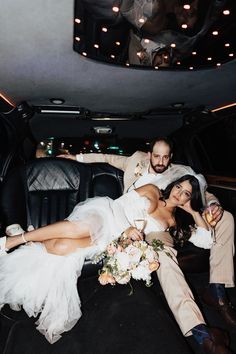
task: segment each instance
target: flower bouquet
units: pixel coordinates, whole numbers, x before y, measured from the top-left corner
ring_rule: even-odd
[[[130,282],[131,278],[145,281],[147,287],[151,285],[151,273],[159,268],[160,264],[158,260],[158,251],[163,250],[164,244],[159,240],[153,240],[151,245],[144,241],[134,241],[121,237],[119,239],[109,244],[106,249],[95,262],[103,259],[103,266],[99,273],[99,281],[101,285],[112,284],[110,285],[121,284],[126,284]]]

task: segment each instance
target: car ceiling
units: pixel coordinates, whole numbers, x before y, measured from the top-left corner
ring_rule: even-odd
[[[236,102],[236,74],[236,60],[226,63],[219,68],[188,71],[158,70],[140,69],[116,66],[109,64],[99,63],[79,55],[73,51],[73,42],[74,0],[62,0],[52,1],[40,0],[36,1],[24,0],[1,0],[0,27],[0,92],[16,105],[23,101],[27,101],[31,105],[50,105],[50,98],[63,98],[66,106],[76,106],[99,112],[136,112],[169,108],[173,103],[184,102],[186,107],[194,107],[202,105],[209,109]]]

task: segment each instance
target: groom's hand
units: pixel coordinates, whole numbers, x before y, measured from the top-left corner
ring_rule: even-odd
[[[55,156],[57,157],[64,158],[74,160],[76,160],[76,155],[68,154],[63,154]]]

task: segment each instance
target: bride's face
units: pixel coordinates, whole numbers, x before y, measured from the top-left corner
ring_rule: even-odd
[[[191,199],[192,195],[192,187],[189,181],[187,180],[185,181],[184,181],[175,185],[172,189],[168,198],[170,202],[177,206],[179,205],[183,205],[189,201]]]

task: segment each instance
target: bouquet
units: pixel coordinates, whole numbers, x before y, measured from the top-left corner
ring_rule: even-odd
[[[104,259],[102,268],[99,273],[99,281],[101,285],[112,284],[110,285],[121,284],[126,284],[130,282],[131,278],[145,281],[147,287],[151,285],[151,273],[159,268],[160,264],[158,260],[158,251],[163,250],[164,244],[159,240],[153,240],[151,245],[142,240],[138,241],[134,241],[120,237],[119,239],[109,244],[106,249],[95,261],[95,264],[102,259]]]

